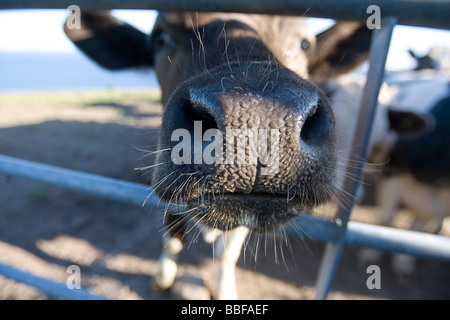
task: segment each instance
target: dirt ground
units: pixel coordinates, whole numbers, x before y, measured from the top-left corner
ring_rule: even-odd
[[[94,293],[117,299],[170,299],[177,298],[174,292],[154,293],[150,286],[162,245],[162,211],[108,200],[0,173],[0,261],[35,274],[63,283],[68,279],[67,266],[75,264],[81,268],[81,285]],[[157,94],[140,91],[105,90],[93,92],[86,91],[51,94],[20,94],[0,96],[0,154],[7,155],[140,183],[148,183],[149,173],[134,169],[148,165],[151,161],[147,155],[154,149],[162,111]],[[315,291],[314,286],[324,246],[321,242],[302,240],[292,236],[280,256],[279,242],[269,241],[259,249],[257,263],[251,249],[247,248],[246,254],[241,256],[237,270],[238,293],[242,299],[313,299]],[[449,264],[432,260],[418,259],[415,277],[406,283],[398,280],[390,269],[391,256],[385,253],[379,263],[381,274],[381,289],[368,290],[366,266],[358,266],[357,260],[358,248],[347,247],[344,253],[329,299],[450,299],[450,281]],[[180,255],[179,279],[203,279],[208,288],[217,273],[217,261],[213,256],[212,247],[200,238],[193,238],[190,245]],[[45,293],[0,275],[0,299],[54,299]],[[374,222],[375,212],[369,204],[357,207],[353,216],[357,221]],[[405,212],[402,219],[409,219]]]

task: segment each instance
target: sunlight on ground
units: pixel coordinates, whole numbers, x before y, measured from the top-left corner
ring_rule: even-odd
[[[52,93],[4,94],[0,96],[0,128],[7,128],[22,125],[30,125],[52,120],[107,123],[113,123],[144,128],[159,128],[162,117],[154,115],[162,112],[162,108],[159,103],[160,92],[156,90],[152,91],[119,90],[111,89],[109,90],[99,90],[73,91]]]

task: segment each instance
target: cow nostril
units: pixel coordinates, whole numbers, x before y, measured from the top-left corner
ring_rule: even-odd
[[[218,129],[217,123],[214,117],[209,113],[207,109],[202,106],[194,106],[191,101],[187,101],[183,107],[184,114],[184,118],[187,123],[189,127],[193,125],[195,121],[200,121],[202,126],[202,133],[209,129]]]
[[[315,144],[320,141],[322,134],[326,128],[325,129],[326,122],[324,118],[323,111],[319,103],[314,112],[308,116],[302,127],[300,135],[301,140],[305,143],[310,145]]]

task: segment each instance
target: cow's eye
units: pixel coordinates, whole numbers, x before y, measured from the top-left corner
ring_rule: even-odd
[[[170,49],[174,49],[175,47],[174,43],[169,33],[166,32],[162,30],[155,30],[152,35],[152,39],[153,45],[157,48],[161,48],[165,47]]]
[[[302,40],[300,46],[302,50],[306,51],[310,46],[310,42],[307,40]]]

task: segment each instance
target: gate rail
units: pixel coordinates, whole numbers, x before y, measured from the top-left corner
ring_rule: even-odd
[[[282,14],[293,14],[340,19],[364,21],[368,18],[366,10],[369,5],[379,5],[383,17],[383,28],[375,31],[372,40],[367,81],[363,94],[358,123],[353,144],[360,159],[365,159],[366,147],[374,112],[376,107],[378,93],[382,80],[385,62],[392,31],[396,23],[450,29],[450,1],[440,0],[386,0],[382,1],[362,0],[345,0],[339,1],[329,0],[313,1],[285,0],[281,1],[265,0],[129,0],[121,2],[110,0],[76,0],[77,5],[84,9],[153,9],[169,11],[197,11],[199,7],[203,11],[225,11]],[[345,209],[339,209],[334,220],[321,219],[309,216],[301,216],[294,222],[295,226],[288,229],[303,237],[327,242],[316,285],[316,298],[325,299],[333,282],[343,249],[346,245],[366,247],[387,251],[405,253],[422,257],[450,262],[450,238],[424,233],[366,224],[349,221],[350,214],[354,203],[350,203]],[[0,155],[0,173],[19,176],[110,199],[141,205],[163,208],[167,205],[155,196],[148,186],[57,167]],[[0,0],[0,9],[23,8],[67,8],[73,1],[43,0]],[[40,278],[10,266],[0,263],[0,273],[33,286],[39,287],[35,280]],[[74,299],[103,298],[92,294],[82,295],[72,295],[73,290],[61,291],[63,285],[44,279],[48,283],[47,292],[65,298]],[[343,189],[351,195],[355,194],[358,181],[348,180]],[[362,167],[348,169],[354,171],[351,176],[360,176],[362,171]]]
[[[0,173],[21,177],[96,196],[122,202],[154,208],[165,208],[168,204],[164,202],[154,195],[148,195],[152,193],[152,188],[145,185],[59,167],[7,156],[0,155]],[[406,253],[422,257],[450,262],[450,238],[431,234],[398,229],[349,221],[345,238],[346,245],[365,247],[388,251]],[[298,235],[306,239],[311,239],[329,242],[337,242],[340,224],[334,220],[319,218],[306,215],[302,215],[295,220],[294,225],[286,229],[288,233]]]
[[[65,9],[70,5],[75,4],[84,9],[151,9],[165,11],[212,11],[298,15],[341,20],[349,20],[364,21],[368,18],[366,10],[370,5],[378,5],[381,9],[381,14],[385,17],[396,17],[399,24],[438,28],[450,28],[450,21],[448,17],[450,13],[450,2],[446,0],[341,0],[246,0],[129,0],[123,1],[109,0],[0,0],[0,9],[41,8]]]

